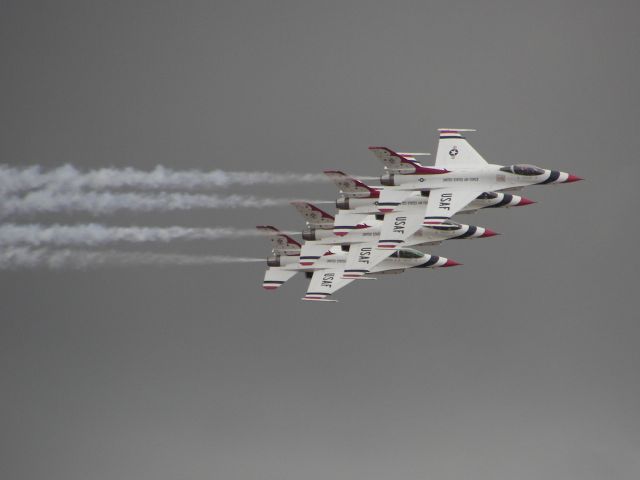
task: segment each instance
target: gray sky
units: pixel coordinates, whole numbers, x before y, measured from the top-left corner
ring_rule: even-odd
[[[300,303],[306,284],[297,278],[275,293],[260,289],[264,265],[168,268],[105,268],[93,271],[0,271],[0,477],[17,480],[124,479],[326,480],[503,479],[638,479],[640,472],[640,332],[634,298],[637,293],[638,182],[639,38],[637,1],[519,1],[480,2],[86,2],[1,2],[0,7],[1,109],[0,164],[58,166],[68,161],[79,167],[123,166],[314,172],[333,167],[360,174],[379,174],[380,166],[365,147],[378,144],[435,152],[437,127],[477,128],[469,140],[490,162],[532,163],[573,173],[588,179],[577,184],[531,188],[524,194],[540,203],[530,207],[458,217],[462,222],[486,226],[504,234],[490,239],[446,243],[432,251],[465,263],[460,268],[408,273],[348,287],[335,305]],[[281,208],[111,215],[97,220],[114,225],[211,227],[271,224],[291,230],[302,225],[293,209]],[[268,242],[250,238],[236,241],[174,243],[157,251],[266,256]],[[329,199],[336,194],[329,184],[230,189],[269,196],[306,195]],[[97,219],[80,215],[40,215],[23,221],[74,223]]]

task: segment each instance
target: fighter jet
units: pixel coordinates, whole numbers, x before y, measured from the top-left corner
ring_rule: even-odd
[[[383,229],[389,231],[399,217],[406,219],[407,228],[393,235],[383,235],[378,244],[378,248],[387,248],[392,249],[403,244],[408,236],[422,226],[437,226],[442,224],[486,192],[520,189],[525,186],[542,184],[571,183],[582,179],[574,175],[554,170],[548,170],[525,164],[505,166],[487,163],[467,141],[461,132],[470,130],[454,129],[440,129],[440,138],[434,167],[423,166],[413,158],[403,156],[386,147],[369,147],[383,163],[387,172],[381,178],[381,183],[387,187],[380,193],[377,206],[379,211],[386,214]],[[415,192],[424,192],[428,199],[425,205],[406,205],[402,203],[415,196]]]
[[[365,218],[372,214],[381,214],[378,203],[381,195],[385,191],[385,187],[371,186],[340,171],[334,170],[328,170],[324,172],[336,185],[339,189],[340,193],[336,201],[336,206],[339,211],[335,219],[334,232],[337,236],[344,235],[353,230],[360,228]],[[458,213],[476,213],[479,209],[496,208],[508,208],[529,205],[535,202],[527,198],[509,193],[488,191],[480,193]],[[429,195],[429,191],[408,191],[406,197],[396,209],[419,209],[426,210]]]
[[[390,213],[415,191],[428,191],[430,199],[425,215],[426,223],[433,224],[450,217],[462,210],[479,195],[484,192],[519,189],[526,186],[545,184],[571,183],[582,179],[577,176],[555,170],[544,169],[533,165],[521,164],[506,166],[487,163],[481,155],[468,143],[462,132],[475,130],[461,129],[439,129],[440,138],[434,167],[423,166],[412,158],[403,156],[385,147],[370,147],[371,151],[382,161],[387,171],[381,178],[381,183],[389,188],[382,191],[378,203],[378,209],[384,213]]]
[[[291,203],[303,216],[307,224],[305,229],[302,233],[302,238],[307,241],[302,245],[300,253],[300,265],[304,267],[312,266],[317,261],[334,245],[348,245],[367,248],[373,252],[366,257],[366,261],[363,265],[358,262],[345,266],[345,269],[359,276],[368,273],[368,266],[374,265],[388,257],[392,252],[374,248],[381,237],[383,223],[382,214],[366,216],[358,226],[344,235],[336,236],[333,231],[334,217],[311,203],[298,201]],[[403,247],[417,246],[438,245],[444,240],[485,238],[497,235],[497,233],[487,228],[448,221],[438,226],[420,228],[405,240]],[[396,230],[405,228],[401,217],[392,227]],[[358,260],[361,256],[353,256],[352,260]]]
[[[258,226],[257,228],[271,238],[272,244],[272,255],[267,258],[267,268],[262,287],[269,290],[277,289],[298,272],[304,272],[310,282],[307,291],[303,300],[316,301],[337,301],[328,297],[358,278],[370,279],[369,274],[383,274],[400,273],[409,268],[435,268],[456,266],[461,264],[447,258],[431,255],[415,250],[407,248],[398,249],[374,267],[367,271],[367,276],[351,275],[346,268],[351,262],[365,263],[374,250],[373,246],[356,248],[333,246],[312,266],[301,266],[299,260],[301,244],[289,236],[270,226]]]

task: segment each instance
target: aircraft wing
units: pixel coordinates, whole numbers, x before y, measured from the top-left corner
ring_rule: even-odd
[[[340,289],[352,282],[354,279],[346,279],[342,277],[344,269],[340,268],[327,268],[329,269],[317,270],[314,272],[305,295],[301,300],[318,301],[331,301],[336,302],[337,300],[327,298]]]
[[[381,250],[376,248],[376,244],[372,242],[358,244],[351,244],[342,276],[342,278],[349,279],[354,279],[361,278],[368,273],[377,265],[393,253],[394,250]]]
[[[476,188],[465,188],[459,187],[457,188],[451,188],[431,189],[426,210],[423,223],[426,225],[437,225],[450,218],[461,210],[484,191]]]
[[[380,237],[377,246],[378,249],[389,249],[391,254],[396,248],[401,247],[404,242],[412,235],[418,231],[422,226],[425,215],[425,204],[419,204],[417,205],[407,205],[399,212],[390,213],[385,215],[384,220],[382,224]],[[427,204],[430,205],[431,201]]]
[[[435,167],[446,168],[463,168],[467,167],[471,168],[487,166],[487,162],[467,141],[462,132],[474,130],[454,129],[439,129],[440,137],[435,162]]]

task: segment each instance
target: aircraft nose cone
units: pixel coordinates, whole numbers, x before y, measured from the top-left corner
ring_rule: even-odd
[[[583,180],[584,179],[575,175],[569,174],[568,178],[562,183],[571,183]]]
[[[462,264],[453,260],[449,259],[447,259],[446,263],[441,267],[450,267],[462,265]]]
[[[500,235],[500,233],[494,231],[487,228],[485,228],[485,232],[479,237],[482,238],[491,237],[493,236]]]
[[[517,205],[518,206],[524,206],[537,203],[537,202],[534,201],[524,197],[523,196]]]

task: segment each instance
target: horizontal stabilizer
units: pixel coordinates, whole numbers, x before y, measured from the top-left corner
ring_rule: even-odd
[[[402,204],[407,198],[413,194],[413,192],[409,190],[397,190],[387,189],[382,192],[377,205],[379,211],[386,214],[392,212]]]
[[[340,211],[336,216],[333,233],[338,236],[344,236],[352,232],[355,232],[371,227],[367,222],[375,218],[369,214],[359,214]]]
[[[320,244],[313,242],[305,242],[300,251],[300,256],[299,260],[300,266],[305,267],[310,267],[314,265],[324,254],[328,252],[331,247],[325,244]]]
[[[274,290],[280,287],[296,274],[296,270],[285,270],[277,268],[270,268],[266,270],[264,279],[262,285],[264,289],[270,290]]]

